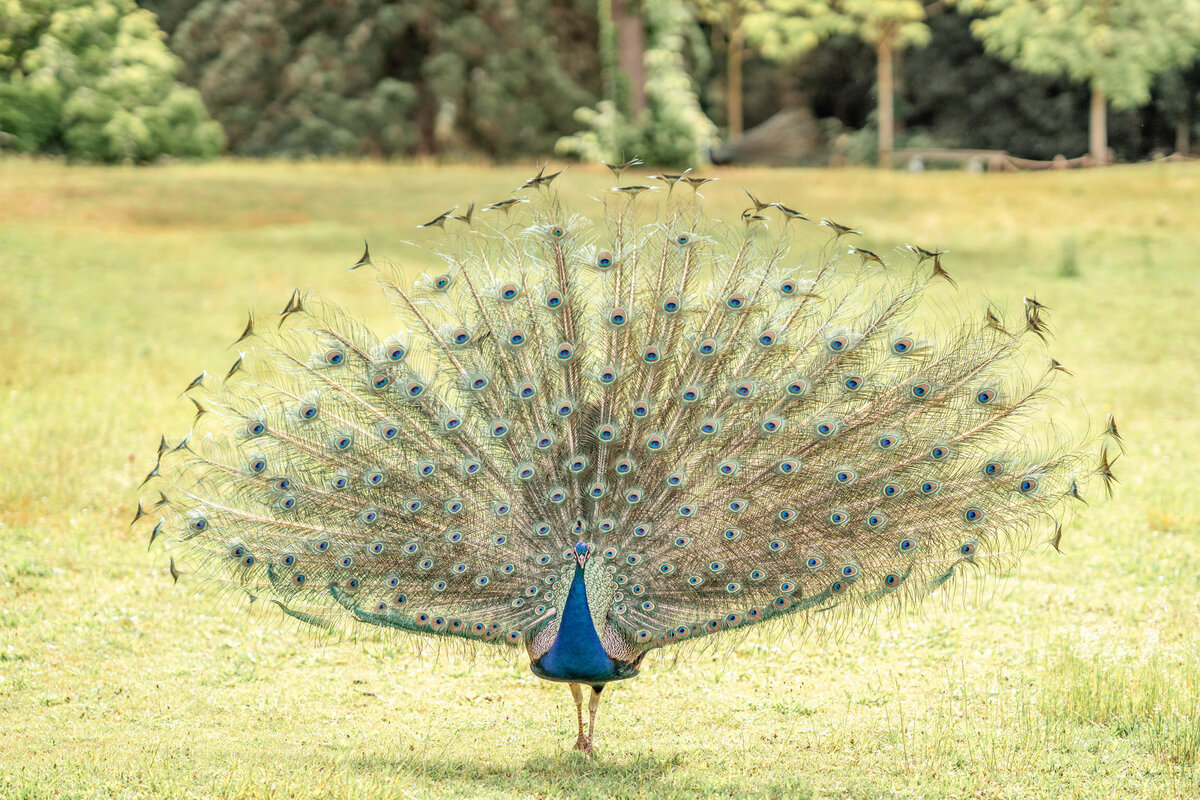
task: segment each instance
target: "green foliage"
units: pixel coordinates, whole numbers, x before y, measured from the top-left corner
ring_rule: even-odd
[[[647,34],[647,45],[644,57],[647,111],[635,119],[629,119],[611,99],[602,100],[594,107],[579,108],[574,116],[586,129],[559,139],[555,147],[558,152],[576,156],[584,161],[619,161],[628,156],[637,155],[649,164],[668,166],[696,166],[705,163],[716,135],[716,127],[702,110],[691,75],[696,72],[706,72],[709,64],[707,50],[698,33],[693,16],[684,6],[673,3],[647,3],[643,8]]]
[[[856,36],[872,44],[889,38],[895,47],[924,46],[929,42],[930,32],[925,22],[926,10],[920,0],[765,0],[762,10],[748,14],[745,24],[748,37],[768,58],[785,61],[794,59],[813,49],[825,39],[839,34]]]
[[[403,156],[417,154],[480,152],[497,159],[519,158],[547,151],[560,131],[570,128],[573,109],[594,100],[598,84],[594,20],[585,0],[355,0],[334,4],[319,0],[203,0],[197,3],[161,2],[179,22],[170,42],[186,63],[185,79],[199,88],[213,114],[225,125],[233,152],[248,154]]]
[[[219,153],[224,143],[220,126],[209,118],[198,93],[174,80],[181,63],[165,46],[153,13],[138,9],[131,0],[62,3],[51,0],[3,0],[0,17],[0,69],[6,73],[0,80],[0,127],[17,151],[61,152],[71,157],[107,161],[148,161],[161,156],[210,157]]]
[[[965,11],[991,14],[972,23],[972,30],[990,51],[1035,74],[1058,75],[1098,88],[1116,109],[1145,105],[1150,99],[1150,88],[1155,76],[1190,63],[1200,48],[1200,0],[971,0],[960,0],[959,7]]]

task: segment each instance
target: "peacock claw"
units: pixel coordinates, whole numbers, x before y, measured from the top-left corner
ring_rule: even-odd
[[[580,734],[577,739],[573,749],[581,751],[590,758],[593,754],[593,748],[591,739],[584,734]]]

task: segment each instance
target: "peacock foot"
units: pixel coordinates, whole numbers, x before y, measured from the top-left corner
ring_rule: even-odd
[[[577,739],[573,749],[581,751],[587,756],[591,757],[593,753],[593,750],[591,738],[586,735],[581,733]]]

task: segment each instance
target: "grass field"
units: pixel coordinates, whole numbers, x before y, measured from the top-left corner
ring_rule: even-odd
[[[414,226],[453,205],[503,199],[529,170],[344,164],[221,163],[148,169],[98,169],[0,160],[0,797],[660,797],[1195,798],[1200,789],[1200,167],[1185,165],[1122,167],[1101,171],[1001,175],[851,171],[719,171],[722,182],[704,188],[714,207],[733,218],[745,203],[741,189],[865,229],[864,246],[885,254],[906,240],[944,247],[966,313],[981,314],[984,295],[1013,310],[1033,292],[1054,311],[1056,357],[1077,374],[1064,387],[1063,416],[1116,414],[1128,443],[1115,500],[1094,504],[1063,538],[1063,554],[1039,547],[982,602],[933,602],[919,616],[882,622],[834,641],[767,632],[717,654],[705,650],[679,662],[652,654],[639,677],[605,693],[594,762],[573,754],[574,712],[567,689],[535,679],[522,658],[419,651],[405,644],[322,646],[263,608],[236,610],[167,576],[164,555],[127,527],[161,432],[185,433],[192,409],[178,394],[202,368],[226,369],[248,309],[281,309],[294,285],[320,290],[387,330],[388,309],[367,275],[346,272],[367,237],[375,255],[410,258]],[[581,203],[607,182],[602,171],[573,167],[564,180],[567,198]]]

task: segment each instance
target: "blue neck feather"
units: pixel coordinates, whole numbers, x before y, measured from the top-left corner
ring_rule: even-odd
[[[601,683],[625,676],[617,663],[606,654],[592,621],[586,593],[583,569],[577,565],[566,602],[560,616],[557,636],[546,654],[533,665],[535,672],[546,679],[587,683]]]

